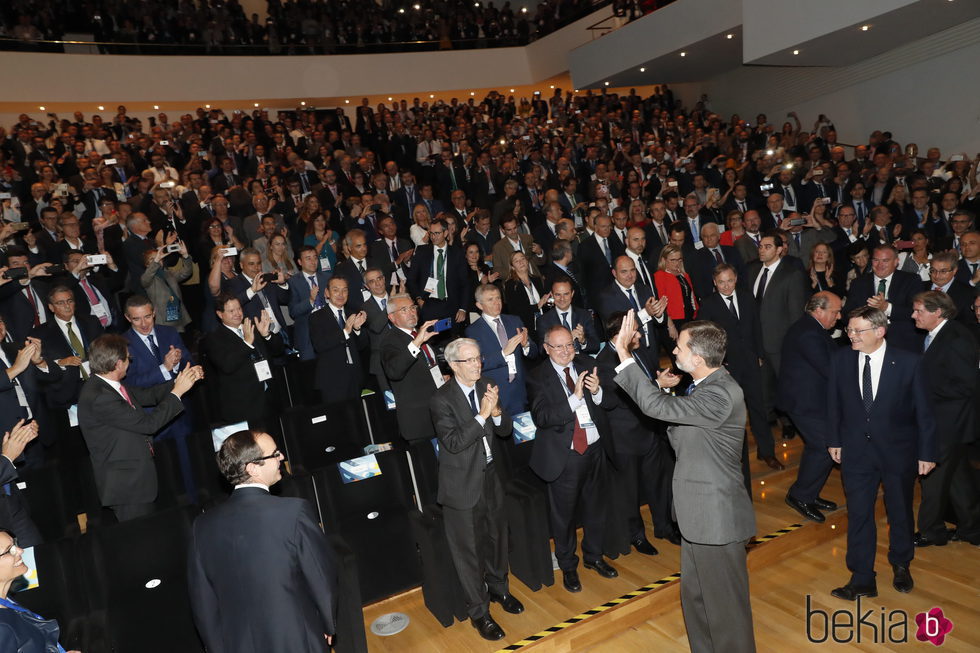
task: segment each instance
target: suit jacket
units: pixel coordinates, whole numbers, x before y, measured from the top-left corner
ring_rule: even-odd
[[[612,397],[611,407],[608,412],[608,418],[611,430],[615,433],[614,442],[616,452],[618,457],[642,455],[649,451],[654,443],[657,421],[643,413],[629,395],[614,380],[616,375],[615,368],[620,364],[618,354],[613,346],[607,344],[595,358],[598,367],[601,385],[604,393],[610,393]],[[641,348],[634,351],[634,357],[642,358],[644,364],[651,374],[655,374],[658,369],[656,361]]]
[[[180,365],[170,373],[165,374],[160,368],[161,364],[140,336],[131,327],[123,334],[129,342],[130,362],[126,378],[127,385],[147,388],[163,383],[171,381],[179,370],[194,363],[192,357],[175,328],[164,325],[155,325],[154,330],[154,338],[160,351],[161,359],[166,355],[171,346],[181,351]],[[159,435],[185,436],[190,434],[192,427],[185,403],[185,412],[179,416],[162,430]]]
[[[258,380],[253,362],[261,358],[268,360],[283,353],[284,345],[280,334],[272,334],[268,341],[256,332],[252,349],[235,333],[220,323],[205,338],[202,343],[209,374],[209,384],[213,382],[216,404],[214,414],[216,420],[225,423],[237,423],[243,421],[251,421],[258,425],[272,417],[272,407],[264,384]]]
[[[929,400],[936,420],[936,433],[941,459],[958,443],[970,443],[977,439],[977,430],[975,397],[978,387],[978,360],[980,349],[969,328],[956,321],[950,320],[945,323],[922,355],[922,365]]]
[[[383,310],[376,299],[373,297],[366,301],[361,309],[367,313],[367,320],[362,328],[367,330],[370,346],[370,356],[368,371],[377,378],[382,387],[387,388],[387,384],[381,364],[380,351],[380,345],[381,337],[388,329],[392,328],[387,312]]]
[[[600,293],[612,280],[612,268],[600,246],[597,237],[593,234],[580,243],[578,255],[579,268],[582,272],[582,280],[588,297],[593,306],[596,306],[596,299]],[[612,260],[614,264],[617,257],[625,253],[618,241],[610,236],[608,240]]]
[[[313,309],[309,301],[310,293],[310,286],[306,274],[301,272],[289,278],[287,284],[289,288],[289,313],[294,322],[293,329],[293,347],[300,352],[300,360],[312,360],[317,357],[310,338],[310,320]],[[318,291],[322,294],[326,288],[331,275],[327,272],[317,271],[315,275]]]
[[[134,294],[145,294],[141,284],[140,279],[146,268],[143,257],[146,250],[155,248],[154,241],[148,238],[142,239],[136,236],[131,236],[125,240],[122,246],[124,254],[126,268],[128,272],[127,289]]]
[[[583,288],[579,282],[576,271],[572,270],[566,271],[561,268],[553,262],[544,264],[541,268],[541,273],[545,292],[550,292],[555,281],[567,281],[571,283],[574,294],[572,301],[573,306],[580,308],[586,308],[590,306],[589,300],[586,296]],[[575,279],[570,275],[576,275]]]
[[[59,379],[63,373],[60,367],[52,362],[48,363],[46,372],[31,364],[13,380],[8,377],[6,368],[0,361],[0,434],[10,431],[22,415],[16,389],[15,383],[20,386],[24,393],[32,416],[39,424],[39,437],[42,443],[48,445],[54,442],[56,434],[47,427],[47,416],[42,399],[46,385]],[[13,364],[16,359],[18,348],[15,343],[4,342],[0,344],[8,361]]]
[[[694,285],[694,289],[702,301],[709,296],[714,293],[713,272],[718,263],[714,256],[713,252],[705,248],[700,248],[693,253],[694,268],[688,271]],[[724,261],[734,266],[739,277],[744,274],[745,268],[742,258],[737,248],[733,246],[719,245]]]
[[[973,310],[973,304],[977,295],[975,288],[971,287],[968,283],[962,282],[958,279],[954,278],[946,292],[946,293],[953,302],[957,310],[956,318],[960,321],[968,324],[976,322],[975,314]],[[926,281],[922,283],[922,290],[932,290],[932,282]]]
[[[805,416],[826,425],[825,403],[822,398],[826,391],[831,356],[836,352],[837,347],[830,335],[817,320],[808,314],[804,314],[788,331],[783,342],[776,405],[782,410],[792,415]],[[822,442],[826,441],[826,432],[813,434]]]
[[[759,305],[759,314],[763,337],[763,347],[765,354],[778,358],[784,337],[790,326],[802,315],[806,300],[806,281],[803,273],[785,257],[780,262],[775,271],[768,277],[763,301]],[[751,296],[755,281],[763,266],[760,260],[752,262],[747,268],[747,273],[739,280],[743,290]]]
[[[320,390],[325,402],[336,402],[358,397],[363,386],[364,369],[361,360],[361,351],[368,346],[367,332],[363,328],[358,332],[351,331],[350,337],[346,338],[340,326],[335,309],[327,303],[327,306],[313,313],[309,321],[311,343],[317,355],[316,360],[315,387]],[[351,314],[345,310],[345,318]]]
[[[126,385],[126,389],[134,405],[130,405],[115,389],[99,376],[93,375],[83,384],[78,403],[78,417],[81,430],[90,454],[97,488],[103,506],[153,502],[157,494],[157,478],[151,450],[152,436],[183,411],[183,404],[171,391],[173,383],[169,382],[146,388]],[[152,412],[144,412],[140,407],[157,406]]]
[[[3,317],[12,339],[17,342],[23,342],[34,327],[34,309],[23,291],[26,287],[17,282],[8,282],[0,287],[0,313]],[[36,278],[29,282],[36,294],[35,302],[40,297],[40,306],[43,310],[47,320],[53,319],[47,303],[48,284]]]
[[[747,265],[752,262],[758,260],[758,243],[746,233],[735,240],[735,246],[744,263]]]
[[[615,380],[633,399],[645,414],[670,423],[668,437],[677,457],[672,483],[674,506],[679,529],[684,538],[697,544],[720,545],[747,540],[755,531],[755,519],[751,501],[745,491],[741,468],[742,446],[746,416],[742,390],[731,375],[725,369],[719,369],[702,379],[689,396],[671,396],[660,391],[634,363],[617,375]]]
[[[917,353],[922,351],[922,333],[916,331],[911,315],[914,295],[922,290],[922,280],[918,275],[896,270],[888,286],[887,299],[891,305],[888,333],[888,340],[891,345],[904,348]],[[870,271],[858,277],[852,282],[843,311],[844,316],[856,308],[866,305],[868,299],[876,294],[878,284],[873,272]]]
[[[483,474],[486,467],[486,453],[484,442],[489,445],[492,456],[496,458],[503,453],[496,437],[509,438],[513,429],[512,419],[506,409],[502,409],[499,425],[495,425],[492,417],[481,426],[472,413],[471,404],[456,380],[450,380],[436,391],[429,403],[431,417],[439,443],[439,469],[437,501],[441,504],[459,510],[472,509],[482,498],[484,482]],[[492,380],[482,376],[476,383],[476,403],[478,407],[488,385]]]
[[[748,292],[737,288],[735,294],[739,315],[737,320],[733,315],[726,300],[718,293],[714,293],[705,298],[700,308],[699,319],[708,320],[718,323],[725,331],[727,336],[727,347],[725,361],[725,366],[742,388],[747,384],[758,385],[761,381],[759,359],[764,357],[761,326],[756,302]]]
[[[391,257],[391,253],[387,241],[382,237],[380,237],[369,245],[368,262],[371,266],[379,267],[384,275],[386,286],[391,284],[392,275],[395,271],[396,267]],[[396,237],[396,250],[400,254],[415,248],[411,240],[404,238]]]
[[[883,364],[870,414],[866,414],[861,392],[859,357],[864,355],[849,348],[837,350],[831,360],[827,397],[828,447],[841,447],[842,464],[858,467],[872,465],[876,460],[885,470],[906,472],[912,470],[917,460],[936,462],[938,454],[935,439],[935,417],[929,402],[927,381],[918,355],[886,342]]]
[[[510,257],[515,250],[508,238],[502,238],[494,244],[492,251],[493,259],[493,269],[501,274],[501,279],[507,279],[510,272]],[[545,263],[545,256],[537,256],[532,252],[533,238],[527,234],[518,234],[519,240],[529,263],[531,276],[539,276],[539,265]]]
[[[587,310],[577,307],[573,304],[570,308],[569,326],[573,329],[580,323],[583,327],[587,343],[583,346],[578,340],[574,340],[576,353],[592,355],[600,351],[601,340],[596,329],[592,314]],[[561,324],[561,318],[557,307],[553,307],[538,317],[536,335],[539,347],[543,346],[544,338],[548,330],[553,326]]]
[[[401,435],[407,440],[430,439],[434,434],[428,406],[429,400],[437,389],[429,370],[429,365],[423,353],[414,356],[408,348],[413,339],[410,335],[397,328],[389,328],[381,336],[379,345],[382,369],[391,387],[396,403],[396,415]]]
[[[116,292],[122,289],[124,278],[121,268],[116,272],[103,268],[107,274],[100,272],[90,272],[86,277],[88,283],[104,297],[109,306],[110,316],[111,321],[109,326],[115,328],[126,323],[122,315],[118,302]],[[57,283],[63,283],[72,290],[75,299],[76,311],[83,310],[88,314],[91,310],[91,304],[86,293],[79,280],[74,275],[68,274],[57,278]]]
[[[491,228],[485,236],[475,229],[471,229],[467,232],[466,239],[466,243],[474,242],[480,247],[481,255],[484,257],[493,253],[493,249],[495,245],[499,240],[499,229],[495,229]]]
[[[542,362],[528,375],[528,390],[531,400],[532,419],[537,429],[530,460],[530,467],[544,482],[552,482],[560,476],[566,465],[570,456],[579,454],[572,450],[576,414],[569,408],[567,386],[557,373],[549,359]],[[614,435],[608,419],[608,410],[613,407],[615,399],[611,394],[603,391],[600,405],[595,404],[592,394],[585,390],[583,396],[599,434],[599,443],[606,455],[613,461],[615,456]],[[576,372],[580,374],[596,367],[596,363],[590,356],[576,355],[572,362]]]
[[[57,410],[67,409],[79,401],[79,394],[82,384],[81,367],[66,367],[62,371],[60,378],[48,385],[45,395],[47,407]],[[32,331],[30,335],[41,340],[42,346],[42,357],[51,364],[56,360],[75,355],[54,317],[49,315],[48,321]],[[86,352],[94,339],[103,334],[101,324],[93,317],[76,315],[72,322],[73,330],[77,330],[78,335]]]
[[[836,240],[836,235],[832,229],[823,228],[819,230],[809,228],[805,228],[800,235],[800,244],[798,247],[793,233],[786,233],[784,236],[788,243],[787,253],[791,256],[797,257],[806,264],[809,260],[810,254],[814,246],[819,243],[830,244]]]
[[[525,359],[534,360],[538,352],[537,343],[529,338],[527,355],[519,346],[514,352],[516,367],[515,379],[509,382],[508,366],[495,330],[482,317],[466,327],[465,336],[478,341],[483,359],[483,374],[492,380],[499,387],[499,402],[502,408],[510,414],[515,415],[525,411],[527,406],[527,393],[525,381]],[[517,334],[517,329],[525,327],[519,317],[501,313],[500,317],[508,339]]]
[[[445,270],[446,292],[446,302],[448,306],[448,316],[453,315],[459,310],[469,305],[469,287],[466,280],[466,266],[463,253],[460,248],[447,245],[445,249],[446,253]],[[435,256],[433,247],[430,243],[415,248],[415,252],[411,260],[411,265],[407,274],[407,288],[413,299],[421,297],[426,301],[429,297],[429,293],[425,291],[426,281],[432,275]]]
[[[252,285],[243,274],[239,273],[234,277],[221,281],[224,288],[235,295],[239,300],[245,317],[252,318],[257,318],[265,307],[258,293],[253,294],[249,300],[248,292]],[[273,283],[268,283],[260,292],[266,299],[276,320],[280,326],[285,326],[285,322],[281,307],[281,305],[290,303],[290,294],[288,288],[284,289]]]
[[[607,321],[613,313],[629,311],[633,308],[627,296],[615,280],[609,282],[596,299],[594,305],[597,305],[599,313],[603,323]],[[666,310],[660,323],[654,318],[647,322],[644,328],[646,333],[645,344],[646,348],[652,351],[657,351],[657,332],[659,324],[666,324]],[[639,309],[644,311],[644,306],[648,299],[654,296],[653,291],[642,284],[635,282],[633,289]]]
[[[333,552],[312,507],[305,499],[273,496],[261,488],[246,487],[235,490],[227,501],[199,516],[194,522],[188,554],[188,584],[190,600],[196,624],[208,651],[216,653],[284,653],[298,651],[327,651],[324,635],[336,632],[337,570]]]

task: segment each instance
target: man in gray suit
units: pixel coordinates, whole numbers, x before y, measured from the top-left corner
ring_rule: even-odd
[[[755,651],[745,545],[756,529],[752,504],[742,485],[741,454],[746,412],[742,390],[723,366],[727,343],[726,332],[714,322],[696,321],[683,325],[674,352],[677,367],[694,378],[685,396],[670,396],[660,389],[676,386],[680,378],[666,370],[657,374],[655,384],[635,365],[628,345],[638,325],[631,310],[624,320],[615,344],[621,362],[614,380],[629,394],[645,414],[669,423],[668,436],[677,456],[672,482],[675,514],[681,534],[681,598],[690,646],[694,653],[742,653]]]
[[[442,507],[449,550],[461,584],[471,622],[483,638],[492,641],[504,638],[504,632],[489,613],[489,601],[499,602],[506,613],[517,614],[525,610],[519,600],[509,593],[507,576],[508,566],[507,524],[504,509],[504,494],[499,467],[494,461],[503,452],[495,437],[508,437],[512,431],[512,419],[500,406],[497,386],[482,374],[482,360],[478,342],[467,338],[460,338],[448,343],[444,354],[454,374],[454,380],[441,386],[431,398],[429,406],[439,445],[439,467],[438,500]]]

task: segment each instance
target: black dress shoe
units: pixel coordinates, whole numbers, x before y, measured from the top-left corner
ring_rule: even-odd
[[[913,589],[914,583],[909,570],[908,566],[892,565],[894,574],[893,585],[896,590],[903,593],[908,593]]]
[[[788,425],[784,425],[782,428],[782,439],[789,440],[795,438],[797,434],[797,430],[794,426]]]
[[[582,588],[577,571],[574,569],[569,569],[565,570],[562,570],[563,578],[563,585],[567,591],[574,593],[580,592]]]
[[[825,517],[816,506],[816,504],[807,504],[787,494],[784,501],[791,507],[807,519],[820,523],[825,522]]]
[[[502,639],[505,635],[504,631],[495,621],[489,613],[479,619],[471,618],[471,622],[482,638],[491,641],[496,641]]]
[[[611,566],[602,559],[594,561],[583,561],[583,566],[588,569],[593,569],[600,575],[606,578],[613,578],[618,577],[618,571]]]
[[[652,556],[654,555],[658,555],[657,549],[643,536],[632,541],[631,544],[639,553]]]
[[[850,582],[844,586],[835,589],[830,593],[835,597],[850,601],[854,601],[859,597],[877,597],[876,583],[870,585],[860,586]]]
[[[967,542],[974,545],[980,545],[980,535],[972,537],[964,536],[959,533],[957,529],[951,529],[948,531],[949,535],[949,540],[954,541],[962,541]]]
[[[785,468],[783,464],[774,457],[776,456],[763,456],[757,455],[757,459],[758,459],[764,462],[771,468],[775,470],[782,470]]]
[[[916,547],[939,546],[944,546],[948,543],[946,539],[939,539],[928,536],[919,532],[916,532],[913,538],[913,542]]]
[[[817,497],[813,503],[818,509],[829,511],[833,511],[838,509],[838,504],[832,501]]]
[[[681,546],[681,536],[677,530],[672,530],[664,534],[655,534],[656,539],[663,539],[677,546]]]
[[[499,595],[491,592],[489,595],[490,600],[494,602],[499,603],[504,611],[510,614],[519,614],[524,611],[524,607],[522,603],[512,595],[510,594]]]

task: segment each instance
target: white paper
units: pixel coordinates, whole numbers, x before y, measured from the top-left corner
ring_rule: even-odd
[[[372,296],[372,295],[370,291],[366,289],[362,289],[361,294],[362,292],[362,298],[364,302],[366,302],[370,300]]]
[[[259,382],[264,382],[272,378],[271,369],[268,360],[262,360],[254,362],[254,367]]]
[[[89,361],[82,361],[81,363],[81,367],[84,371],[86,375],[87,376],[91,376],[90,364]]]
[[[70,427],[74,427],[78,426],[77,404],[69,407],[68,410],[68,414]]]
[[[505,356],[505,362],[506,360],[509,375],[517,375],[516,354],[513,353]]]
[[[424,291],[436,296],[438,289],[438,280],[433,277],[429,277],[426,282],[424,289]]]
[[[441,371],[438,365],[433,365],[430,369],[430,373],[437,388],[441,387],[445,382]]]

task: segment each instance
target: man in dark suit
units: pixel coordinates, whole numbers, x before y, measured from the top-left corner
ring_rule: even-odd
[[[235,166],[235,161],[230,157],[224,157],[219,164],[220,170],[210,179],[210,185],[215,193],[227,194],[228,190],[233,187],[238,186],[242,183],[241,177],[234,172]]]
[[[837,506],[833,502],[820,498],[819,494],[832,470],[833,463],[827,451],[828,430],[826,406],[820,399],[826,392],[830,359],[837,348],[827,331],[834,328],[840,318],[842,301],[835,293],[822,291],[813,295],[806,304],[804,316],[791,326],[783,342],[777,399],[777,406],[789,415],[802,435],[804,446],[796,481],[789,490],[784,501],[806,518],[818,522],[826,520],[821,510],[834,510]]]
[[[214,419],[228,425],[247,421],[252,428],[275,422],[276,399],[267,390],[272,374],[270,367],[271,359],[282,354],[284,345],[281,335],[271,332],[271,318],[264,310],[257,318],[246,318],[238,298],[232,294],[223,292],[215,299],[215,308],[219,323],[203,340],[202,345],[210,380],[215,392]]]
[[[674,458],[662,423],[645,415],[633,400],[614,380],[619,360],[615,342],[626,312],[616,312],[605,325],[608,343],[595,358],[604,390],[613,395],[613,406],[608,414],[610,427],[615,434],[614,442],[618,465],[618,471],[612,485],[621,489],[627,512],[627,527],[631,544],[638,552],[648,555],[656,555],[657,551],[646,537],[644,525],[640,512],[640,503],[647,503],[651,512],[655,536],[680,546],[681,540],[671,511],[672,505],[671,481],[674,465]],[[651,378],[659,369],[658,361],[641,346],[641,334],[638,330],[630,344],[633,357],[642,370]]]
[[[366,315],[366,324],[370,347],[370,358],[368,368],[369,375],[368,382],[372,387],[387,391],[390,387],[381,366],[380,351],[380,342],[382,334],[392,327],[388,317],[387,307],[390,300],[388,286],[380,268],[374,267],[369,267],[365,275],[365,282],[371,295],[363,304],[362,309]],[[400,288],[404,288],[403,282]]]
[[[975,288],[956,278],[959,256],[953,251],[934,252],[930,261],[929,270],[930,280],[922,283],[922,290],[930,290],[943,292],[952,300],[956,310],[956,319],[966,323],[971,323],[975,321],[972,309],[972,304],[976,294]]]
[[[379,235],[378,239],[370,244],[368,252],[368,261],[371,266],[375,266],[381,269],[386,284],[397,285],[395,275],[396,271],[400,272],[398,279],[404,278],[403,265],[410,260],[414,253],[414,246],[411,240],[397,236],[397,226],[393,217],[385,216],[378,221],[377,227]]]
[[[460,337],[446,346],[445,355],[455,378],[436,391],[429,404],[440,452],[438,501],[442,506],[445,527],[450,553],[462,587],[467,611],[472,623],[483,638],[492,641],[502,639],[505,634],[489,612],[490,600],[499,603],[506,612],[517,615],[525,608],[509,591],[507,575],[508,567],[507,523],[504,511],[503,488],[498,467],[493,461],[502,453],[496,437],[510,437],[513,426],[511,417],[501,406],[496,385],[487,377],[481,375],[481,349],[476,341]]]
[[[13,461],[19,458],[30,443],[38,437],[39,427],[37,421],[29,422],[24,418],[19,418],[4,429],[0,429],[3,434],[0,461],[0,485],[9,486],[9,492],[0,493],[0,526],[16,534],[19,545],[25,548],[43,543],[42,537],[31,519],[27,504],[16,483],[18,473]]]
[[[292,344],[286,332],[286,325],[281,306],[289,304],[290,298],[289,290],[284,277],[281,272],[270,282],[265,278],[262,269],[262,261],[260,253],[252,248],[245,248],[239,252],[240,273],[231,279],[222,282],[222,290],[232,293],[238,300],[244,316],[255,320],[264,310],[268,316],[273,332],[281,335],[286,343]]]
[[[424,321],[451,318],[454,323],[462,323],[466,316],[465,308],[469,301],[469,290],[466,281],[466,269],[463,251],[458,247],[449,247],[447,243],[448,226],[444,220],[434,220],[429,227],[429,243],[416,247],[407,277],[407,290],[420,307],[419,317]]]
[[[29,267],[29,259],[27,250],[11,246],[7,251],[7,267],[13,271],[26,270],[27,276],[18,280],[12,280],[0,285],[0,313],[6,322],[8,331],[13,339],[19,342],[24,340],[33,328],[45,324],[51,317],[46,305],[46,300],[52,279],[45,269],[52,263],[44,263],[34,267]]]
[[[634,260],[628,256],[624,255],[615,259],[612,282],[608,284],[596,298],[599,312],[604,323],[609,321],[614,313],[635,310],[641,323],[642,338],[641,346],[645,348],[654,360],[659,360],[658,326],[666,322],[665,312],[667,303],[667,297],[657,298],[650,288],[638,283]]]
[[[362,363],[362,351],[368,347],[368,334],[361,328],[368,317],[364,311],[346,311],[344,307],[348,302],[348,289],[346,280],[341,277],[332,277],[324,290],[326,305],[310,317],[310,335],[312,344],[317,356],[315,386],[320,391],[322,403],[332,403],[359,398],[364,382],[364,369]]]
[[[764,354],[763,373],[763,387],[769,421],[775,420],[776,389],[783,340],[790,326],[802,315],[805,302],[805,279],[803,274],[786,256],[786,245],[782,234],[773,230],[763,235],[759,248],[759,259],[748,266],[743,288],[754,296],[758,305]],[[767,429],[760,433],[753,432],[757,446],[757,457],[770,467],[779,470],[785,466],[775,458],[775,445],[771,430]],[[791,432],[789,425],[785,424],[783,428],[784,437],[788,437]]]
[[[734,267],[727,263],[715,267],[713,278],[716,291],[705,298],[699,309],[699,318],[714,322],[725,330],[727,343],[725,367],[742,389],[748,415],[749,424],[753,433],[764,433],[770,430],[762,384],[763,344],[757,305],[753,297],[747,291],[737,288],[738,275]],[[751,474],[748,456],[747,433],[743,448],[742,470],[746,488],[751,497]]]
[[[563,326],[571,331],[576,353],[593,355],[599,352],[601,341],[595,327],[594,320],[590,312],[582,308],[576,307],[574,302],[575,296],[571,279],[566,277],[553,282],[550,288],[554,302],[554,307],[540,316],[536,325],[539,347],[543,346],[544,335],[552,326],[559,325]]]
[[[428,408],[428,403],[433,394],[445,381],[435,358],[435,352],[427,343],[436,333],[430,329],[437,320],[431,320],[419,325],[417,307],[408,295],[393,295],[387,304],[388,318],[393,327],[384,331],[380,338],[379,349],[382,370],[389,383],[396,402],[396,414],[400,434],[408,441],[431,439],[434,434]]]
[[[872,270],[855,279],[850,288],[843,311],[848,315],[859,307],[868,306],[882,310],[889,317],[888,336],[890,345],[918,353],[922,350],[922,336],[915,331],[914,323],[911,317],[912,305],[912,297],[921,290],[922,285],[918,275],[898,270],[898,254],[891,245],[880,245],[873,250],[871,264]]]
[[[665,245],[669,244],[669,237],[668,233],[669,223],[666,219],[667,214],[666,210],[666,206],[663,200],[654,200],[649,207],[650,222],[644,226],[648,258],[651,261],[658,261],[660,252]]]
[[[541,266],[541,272],[544,289],[552,288],[557,281],[568,281],[571,285],[573,293],[572,304],[578,308],[588,308],[589,304],[584,291],[577,277],[577,271],[573,269],[573,248],[570,242],[563,240],[556,240],[550,251],[552,261]]]
[[[537,428],[529,466],[547,485],[550,508],[551,533],[555,541],[555,554],[563,576],[563,585],[570,593],[582,590],[577,570],[579,558],[576,554],[576,515],[580,514],[584,532],[582,547],[585,568],[592,569],[605,578],[617,577],[619,573],[602,558],[602,550],[606,510],[606,458],[612,460],[615,455],[607,413],[614,399],[602,389],[593,358],[575,355],[571,332],[561,326],[554,326],[545,335],[545,349],[549,358],[533,370],[529,377],[532,419]]]
[[[157,325],[155,311],[149,299],[141,295],[133,295],[126,301],[125,318],[132,327],[123,333],[128,342],[130,358],[130,363],[126,378],[128,383],[139,388],[148,388],[171,381],[177,376],[181,368],[191,365],[191,355],[175,328],[165,325]],[[196,487],[187,440],[191,437],[193,428],[188,403],[184,403],[184,411],[157,434],[155,440],[171,439],[175,441],[177,453],[185,488],[192,501],[196,499]]]
[[[833,596],[849,601],[877,595],[874,566],[876,548],[875,509],[879,486],[883,486],[889,527],[888,559],[894,571],[893,585],[898,592],[908,593],[914,588],[909,566],[914,555],[912,509],[915,475],[926,475],[936,466],[935,417],[929,402],[927,384],[918,355],[885,342],[888,318],[883,310],[866,304],[849,313],[847,332],[852,348],[838,350],[831,360],[827,405],[828,427],[828,449],[834,462],[840,463],[848,510],[848,522],[846,564],[852,575],[847,584],[832,591]]]
[[[312,362],[317,358],[311,341],[310,330],[310,318],[313,313],[323,308],[325,301],[323,292],[331,275],[327,272],[318,270],[319,265],[316,249],[310,246],[304,246],[299,251],[297,257],[300,272],[290,277],[287,284],[289,288],[289,313],[294,323],[292,345],[299,353],[301,374],[304,383],[308,383],[308,387],[313,388],[313,375]]]
[[[958,539],[980,545],[980,506],[971,474],[969,447],[977,439],[976,400],[978,385],[978,345],[967,327],[953,319],[957,310],[950,296],[936,291],[927,291],[913,297],[913,317],[918,328],[927,332],[922,364],[929,401],[935,414],[938,454],[936,469],[921,480],[921,499],[914,542],[916,546],[945,545],[949,537],[944,520],[949,507],[955,512]]]
[[[129,366],[128,340],[122,336],[110,334],[95,339],[90,348],[91,376],[83,385],[78,404],[79,423],[91,457],[96,484],[102,505],[111,508],[120,522],[152,513],[157,492],[157,478],[153,461],[152,436],[184,410],[181,398],[203,375],[203,368],[188,366],[172,380],[147,388],[123,385]],[[147,413],[140,408],[154,406],[154,411]]]
[[[335,559],[316,512],[304,498],[270,496],[268,489],[281,479],[280,465],[283,457],[270,434],[254,430],[237,432],[226,439],[218,453],[218,467],[234,490],[227,501],[199,516],[194,522],[188,554],[188,585],[191,607],[200,634],[209,651],[235,651],[241,653],[284,653],[298,651],[326,651],[336,631],[337,575]]]
[[[148,237],[152,230],[149,219],[142,213],[137,212],[132,214],[127,218],[126,225],[130,235],[124,242],[122,247],[128,272],[127,283],[127,289],[134,294],[146,294],[139,280],[146,269],[144,255],[148,249],[155,249],[155,242]]]
[[[476,290],[476,304],[481,312],[481,317],[468,326],[465,335],[477,342],[483,355],[484,373],[498,386],[500,405],[510,414],[515,415],[527,410],[527,399],[525,379],[525,361],[537,359],[538,349],[537,343],[529,339],[528,330],[517,316],[502,314],[503,302],[499,288],[491,284],[482,284]]]
[[[625,248],[620,245],[618,240],[612,237],[612,223],[610,218],[606,216],[598,216],[595,221],[595,232],[581,242],[578,251],[578,260],[587,297],[594,307],[597,303],[596,300],[603,289],[607,287],[612,277],[611,271],[616,258],[624,254]]]
[[[701,226],[701,239],[702,247],[694,253],[693,258],[695,265],[694,269],[689,271],[696,291],[702,302],[714,292],[713,277],[713,272],[717,265],[727,263],[733,266],[739,276],[744,275],[744,266],[738,250],[733,246],[725,246],[720,244],[720,232],[717,224],[708,222]]]
[[[629,394],[645,414],[669,423],[668,436],[678,458],[673,477],[673,500],[681,536],[681,599],[691,651],[719,651],[743,653],[755,652],[745,547],[756,526],[750,498],[742,491],[741,456],[746,415],[740,387],[722,366],[726,353],[726,334],[718,325],[703,321],[688,322],[681,329],[674,352],[678,369],[691,375],[694,381],[682,397],[663,393],[660,388],[676,386],[681,378],[667,370],[657,373],[655,384],[634,362],[628,347],[637,329],[632,312],[625,317],[615,345],[620,362],[615,382]]]
[[[124,277],[122,271],[116,264],[111,255],[104,251],[100,253],[108,258],[105,266],[89,264],[86,253],[74,251],[65,255],[64,263],[67,274],[58,277],[58,282],[64,282],[74,293],[77,310],[84,314],[90,314],[98,320],[104,329],[120,331],[125,323],[121,318],[116,293],[123,288]]]

